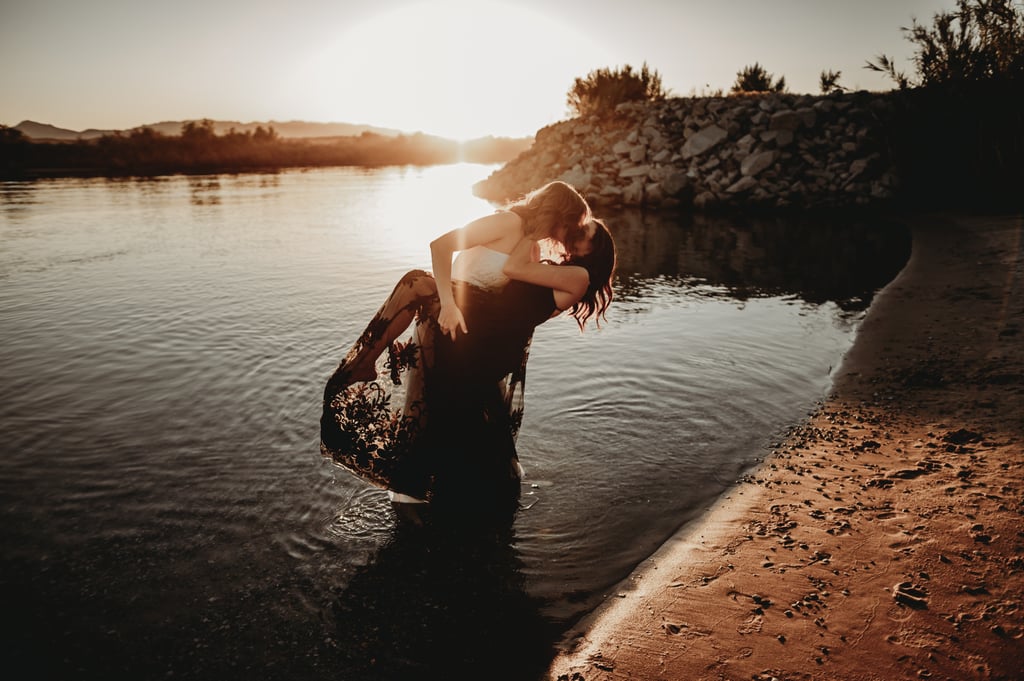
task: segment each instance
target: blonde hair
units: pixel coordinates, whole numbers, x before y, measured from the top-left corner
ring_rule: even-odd
[[[506,209],[522,217],[525,235],[535,239],[551,238],[559,227],[565,227],[567,231],[567,239],[574,238],[575,234],[591,219],[591,208],[577,190],[567,183],[560,181],[554,181],[530,192],[520,199],[508,205]]]

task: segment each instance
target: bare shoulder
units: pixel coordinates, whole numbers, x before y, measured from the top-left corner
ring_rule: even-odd
[[[557,270],[562,278],[566,283],[566,289],[575,292],[582,296],[588,288],[590,281],[589,271],[585,267],[574,265],[560,265]]]
[[[589,273],[585,268],[577,266],[548,266],[558,271],[558,282],[552,282],[552,288],[556,306],[560,310],[565,310],[571,307],[581,300],[586,293],[589,285]]]
[[[508,210],[499,210],[487,217],[496,224],[507,230],[512,231],[514,230],[517,235],[522,233],[523,219],[515,212]]]
[[[477,245],[488,245],[504,252],[509,252],[522,236],[522,219],[517,215],[509,211],[499,211],[474,220],[464,227],[463,232],[466,246]]]

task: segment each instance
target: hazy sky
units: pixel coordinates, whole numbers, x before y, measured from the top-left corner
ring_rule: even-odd
[[[462,138],[485,135],[522,136],[567,116],[565,98],[573,79],[597,68],[648,63],[676,96],[729,89],[740,69],[757,61],[776,77],[784,75],[791,91],[817,93],[821,70],[842,71],[841,85],[872,90],[891,89],[892,83],[862,66],[883,51],[909,72],[912,47],[900,30],[915,18],[929,25],[935,12],[953,7],[954,0],[251,0],[177,0],[171,4],[139,0],[0,0],[0,123],[11,125],[30,119],[72,129],[125,128],[168,120],[207,118],[241,121],[296,120],[363,123]]]

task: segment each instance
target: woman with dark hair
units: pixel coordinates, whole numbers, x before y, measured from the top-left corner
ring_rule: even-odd
[[[487,287],[457,278],[448,288],[451,298],[441,296],[441,278],[416,269],[403,277],[327,383],[321,427],[322,454],[371,483],[388,490],[395,502],[429,501],[434,509],[500,505],[504,511],[517,504],[521,471],[514,445],[522,418],[526,362],[534,327],[567,310],[583,331],[591,318],[599,325],[611,301],[616,253],[609,230],[600,220],[588,219],[582,228],[565,236],[568,254],[561,263],[540,262],[537,236],[521,237],[504,259],[499,259],[505,284]],[[415,319],[414,335],[405,343],[395,342]],[[495,280],[493,262],[479,269]],[[377,378],[377,362],[386,355],[381,364],[388,377]],[[459,313],[444,316],[444,309],[454,303]],[[392,402],[405,404],[397,410]]]
[[[585,268],[588,274],[585,290],[579,299],[569,306],[569,314],[576,319],[582,332],[588,319],[595,318],[595,324],[599,326],[613,297],[612,284],[616,262],[616,254],[614,241],[606,225],[600,219],[592,219],[585,225],[583,233],[571,247],[569,258],[562,264]],[[505,268],[505,272],[513,279],[539,283],[540,276],[527,280],[525,272],[520,269],[512,270]],[[566,309],[560,305],[558,309]],[[539,269],[536,274],[541,275]]]

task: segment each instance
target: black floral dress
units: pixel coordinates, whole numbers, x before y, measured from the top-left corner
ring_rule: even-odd
[[[440,305],[432,275],[415,269],[401,279],[326,386],[321,424],[321,451],[324,456],[376,486],[431,502],[435,506],[446,503],[480,503],[518,495],[520,471],[515,445],[523,414],[526,365],[534,328],[555,312],[552,289],[513,281],[497,292],[456,281],[454,294],[470,331],[453,341],[439,330],[437,320]],[[378,379],[350,384],[346,370],[360,350],[378,343],[389,329],[411,323],[414,331],[404,342],[393,342],[378,362]]]

